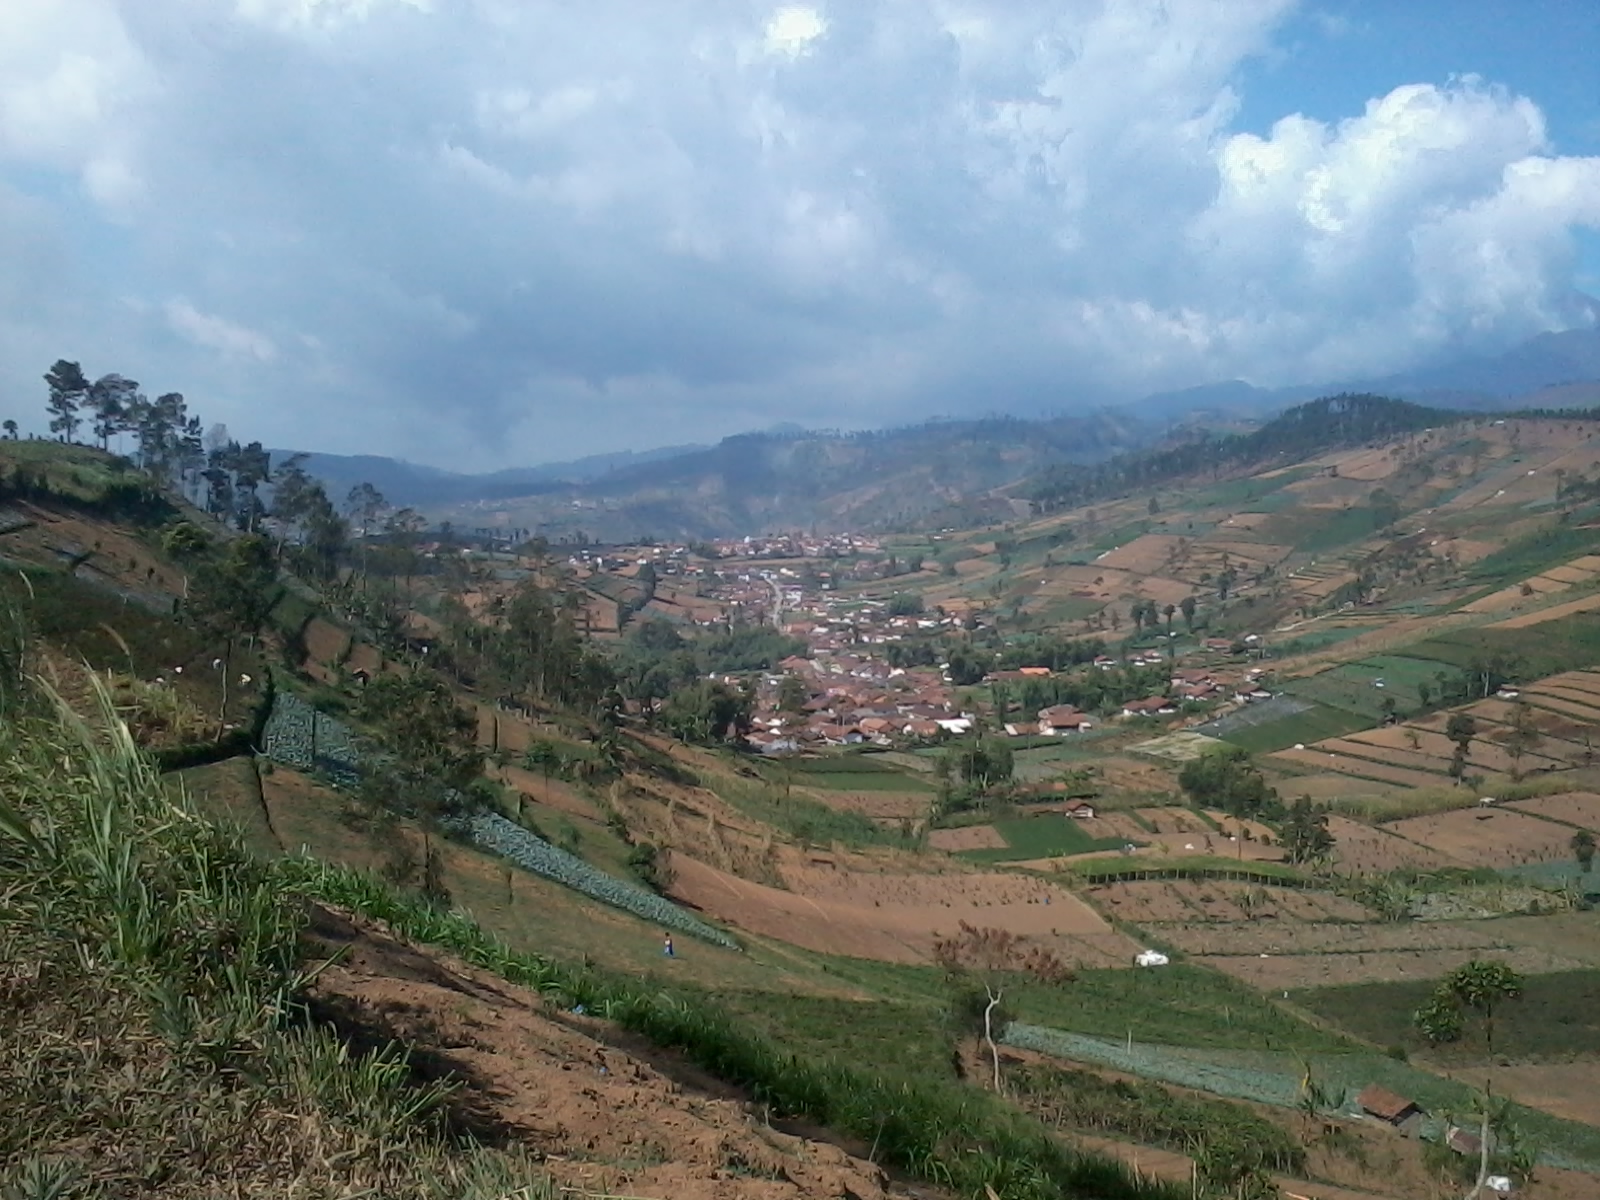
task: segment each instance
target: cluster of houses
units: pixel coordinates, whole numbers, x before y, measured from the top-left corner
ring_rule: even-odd
[[[1261,669],[1253,667],[1243,673],[1205,668],[1178,669],[1172,676],[1168,692],[1125,702],[1118,715],[1124,718],[1174,715],[1184,703],[1227,702],[1242,704],[1271,698],[1272,693],[1260,685]],[[1096,718],[1068,703],[1041,708],[1035,721],[1007,722],[1004,727],[1007,734],[1014,737],[1068,735],[1085,731],[1093,727]],[[1050,675],[1048,668],[1026,667],[1018,670],[994,672],[989,680],[1018,679]],[[1097,659],[1095,665],[1102,666],[1102,660]]]
[[[710,543],[709,549],[719,558],[768,559],[821,558],[838,558],[866,553],[875,554],[881,550],[880,542],[854,534],[813,534],[789,533],[718,540]]]
[[[765,677],[758,691],[759,707],[745,741],[755,750],[778,755],[810,746],[874,744],[889,745],[901,741],[925,741],[970,732],[974,716],[957,708],[941,672],[934,668],[893,669],[882,661],[850,654],[822,653],[813,658],[792,657],[779,665],[785,674]],[[784,675],[801,679],[809,695],[796,713],[780,706]]]

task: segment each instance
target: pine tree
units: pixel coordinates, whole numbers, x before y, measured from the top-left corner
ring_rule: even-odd
[[[72,442],[82,421],[78,413],[89,392],[90,385],[79,364],[59,359],[44,377],[49,390],[47,409],[51,416],[49,427],[51,432],[58,434],[63,442]]]

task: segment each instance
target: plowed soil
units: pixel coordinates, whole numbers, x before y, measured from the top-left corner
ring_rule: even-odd
[[[1523,812],[1595,831],[1600,831],[1600,794],[1580,792],[1559,795],[1545,796],[1514,802],[1508,806]]]
[[[938,829],[928,832],[928,843],[931,848],[947,852],[953,852],[988,849],[1004,849],[1008,844],[993,826],[981,825],[954,829]]]
[[[645,1046],[607,1023],[553,1010],[541,997],[436,951],[408,946],[376,927],[318,909],[311,932],[327,949],[342,948],[344,956],[320,975],[313,993],[319,1014],[370,1045],[398,1039],[411,1046],[413,1062],[429,1077],[450,1076],[460,1085],[453,1109],[456,1120],[486,1143],[516,1143],[534,1150],[564,1192],[681,1200],[802,1200],[814,1197],[886,1197],[895,1192],[882,1170],[831,1144],[797,1137],[762,1123],[739,1096],[679,1060]]]
[[[936,939],[957,933],[960,922],[1022,934],[1054,951],[1067,961],[1090,965],[1126,965],[1139,949],[1120,935],[1079,898],[1050,882],[1010,873],[881,874],[786,866],[783,873],[792,891],[748,881],[683,855],[673,854],[674,896],[722,921],[752,933],[823,952],[890,962],[929,963]]]
[[[1401,820],[1388,826],[1394,833],[1438,850],[1472,866],[1509,867],[1544,861],[1569,860],[1572,856],[1569,845],[1572,829],[1509,809],[1472,808]]]
[[[1403,869],[1430,870],[1461,864],[1439,850],[1410,841],[1384,829],[1363,824],[1335,814],[1328,814],[1328,829],[1335,839],[1333,855],[1335,863],[1341,871],[1364,874],[1380,874]]]
[[[1197,959],[1257,988],[1272,991],[1371,982],[1435,980],[1480,955],[1481,951],[1462,949],[1344,954],[1290,953],[1281,955],[1203,956]],[[1496,953],[1495,958],[1524,973],[1542,973],[1576,969],[1584,964],[1529,947],[1508,947]]]

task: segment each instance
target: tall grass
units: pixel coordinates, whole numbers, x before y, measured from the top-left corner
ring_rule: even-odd
[[[551,1195],[535,1168],[511,1153],[455,1146],[447,1133],[448,1088],[416,1083],[400,1050],[357,1057],[333,1029],[311,1025],[301,999],[309,980],[296,958],[303,901],[320,900],[384,921],[401,936],[446,947],[515,981],[584,1006],[744,1089],[771,1113],[806,1118],[872,1145],[874,1160],[970,1196],[990,1188],[1011,1200],[1090,1196],[1113,1200],[1176,1200],[1178,1189],[1140,1179],[1118,1162],[1069,1150],[1037,1121],[976,1090],[879,1078],[837,1060],[804,1060],[745,1028],[724,1010],[662,994],[651,986],[508,951],[461,912],[445,913],[397,894],[372,877],[298,857],[267,865],[248,858],[236,843],[170,799],[101,691],[99,714],[87,722],[49,696],[45,713],[11,713],[0,740],[9,807],[0,820],[0,961],[10,964],[0,981],[0,1188],[28,1186],[30,1194],[114,1195],[132,1178],[169,1196],[383,1195],[397,1197]]]
[[[233,840],[170,799],[100,687],[97,711],[85,720],[42,686],[32,697],[12,695],[0,726],[0,776],[6,784],[0,815],[0,1195],[82,1197],[157,1194],[174,1197],[379,1195],[409,1198],[555,1195],[541,1173],[520,1155],[458,1146],[448,1133],[449,1088],[416,1083],[404,1053],[396,1049],[355,1056],[335,1030],[312,1023],[301,1000],[309,980],[298,962],[303,902]]]
[[[1378,824],[1475,807],[1485,793],[1468,787],[1443,786],[1435,788],[1419,788],[1379,795],[1356,797],[1340,801],[1335,809],[1338,813]],[[1543,778],[1502,785],[1490,790],[1499,803],[1573,791],[1575,785],[1570,778]]]

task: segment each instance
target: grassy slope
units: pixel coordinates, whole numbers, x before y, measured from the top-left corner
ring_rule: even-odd
[[[1492,1057],[1516,1060],[1561,1060],[1574,1055],[1600,1056],[1600,970],[1591,969],[1527,976],[1522,995],[1497,1010]],[[1483,1062],[1490,1052],[1484,1040],[1482,1022],[1471,1018],[1461,1042],[1429,1048],[1416,1029],[1411,1015],[1428,1000],[1434,985],[1429,981],[1349,985],[1296,992],[1296,1002],[1376,1044],[1403,1046],[1413,1052],[1427,1050],[1429,1057],[1454,1066]]]

